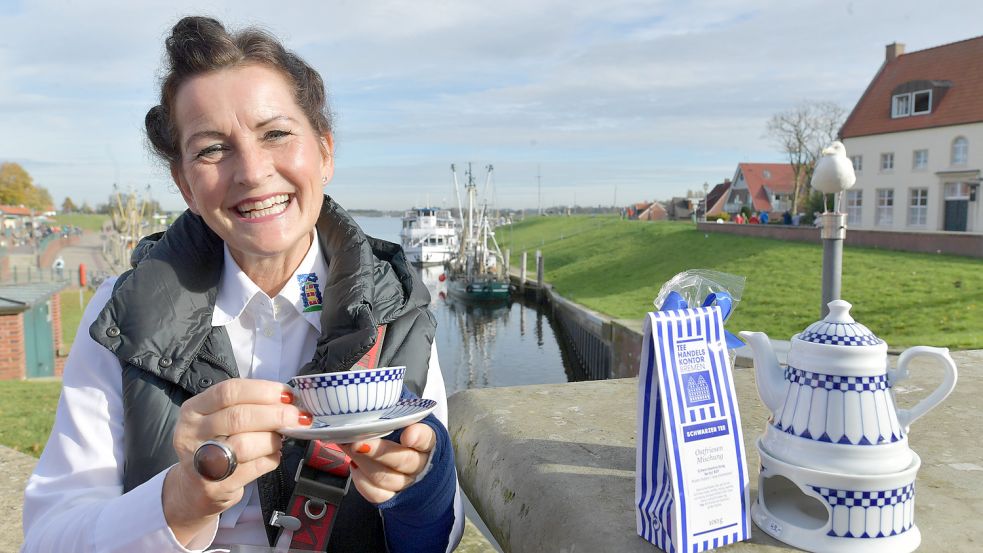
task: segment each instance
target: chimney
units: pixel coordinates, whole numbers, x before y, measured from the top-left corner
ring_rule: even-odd
[[[896,59],[900,56],[904,54],[905,49],[905,45],[902,43],[895,42],[886,46],[886,62],[888,63]]]

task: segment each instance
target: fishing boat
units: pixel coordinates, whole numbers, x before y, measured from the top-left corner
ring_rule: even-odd
[[[506,271],[504,258],[495,238],[486,203],[479,208],[477,197],[477,187],[469,164],[466,174],[467,180],[465,187],[468,200],[466,212],[460,201],[455,166],[451,165],[456,193],[463,220],[459,254],[446,265],[448,280],[447,288],[451,297],[459,300],[479,302],[498,302],[507,300],[510,296],[511,288]],[[493,166],[487,165],[486,187],[491,178]]]
[[[459,229],[454,218],[449,210],[429,207],[411,209],[404,213],[400,235],[402,245],[407,258],[412,264],[420,266],[432,266],[446,264],[456,255],[459,249]]]

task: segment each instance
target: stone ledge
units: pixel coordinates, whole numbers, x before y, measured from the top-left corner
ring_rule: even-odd
[[[637,551],[650,553],[658,550],[635,534],[634,490],[637,378],[604,381],[461,391],[449,399],[451,430],[461,485],[505,552]],[[983,540],[983,526],[972,522],[983,519],[983,443],[978,439],[979,415],[976,405],[983,390],[983,351],[965,351],[952,354],[960,370],[959,382],[951,397],[913,425],[909,441],[924,463],[918,475],[915,521],[922,533],[922,551],[975,552]],[[737,368],[734,375],[741,412],[752,498],[757,496],[758,455],[755,444],[769,416],[757,397],[753,369]],[[913,363],[911,378],[895,388],[898,405],[908,408],[938,384],[942,370]],[[741,552],[784,551],[790,549],[752,527],[752,541],[729,546],[726,551]]]

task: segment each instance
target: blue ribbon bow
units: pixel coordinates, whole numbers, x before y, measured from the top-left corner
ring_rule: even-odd
[[[702,306],[707,307],[711,306],[715,303],[721,310],[722,318],[725,322],[731,313],[733,303],[732,298],[725,292],[710,293],[705,299]],[[684,298],[677,292],[671,290],[659,311],[669,311],[689,308],[688,304]],[[745,345],[743,341],[735,335],[725,329],[725,341],[728,348],[733,349],[739,348]]]

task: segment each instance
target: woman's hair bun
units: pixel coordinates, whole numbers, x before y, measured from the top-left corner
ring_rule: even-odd
[[[194,16],[183,18],[174,26],[170,35],[165,41],[165,46],[171,71],[180,74],[192,74],[229,63],[234,63],[240,56],[240,52],[233,39],[222,24],[213,18]]]

